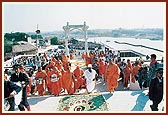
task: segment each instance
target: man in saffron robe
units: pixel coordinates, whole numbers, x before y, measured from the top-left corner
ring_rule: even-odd
[[[105,71],[105,63],[103,59],[101,58],[100,57],[99,64],[99,74],[101,78],[104,73]]]
[[[68,66],[67,69],[67,71],[64,71],[62,77],[63,88],[66,90],[67,90],[68,94],[73,94],[74,92],[74,85],[73,78],[73,74],[70,70],[70,66]]]
[[[127,63],[128,66],[131,70],[132,72],[132,65],[130,60],[128,58]]]
[[[88,66],[88,64],[91,64],[91,60],[90,56],[86,53],[85,58],[85,65]]]
[[[84,79],[83,78],[84,71],[77,65],[76,69],[73,71],[74,77],[75,90],[81,88],[85,83]]]
[[[47,76],[46,80],[48,92],[47,93],[51,94],[52,92],[51,77],[50,79],[51,73],[51,68],[47,68],[45,69]]]
[[[123,82],[124,88],[128,88],[128,84],[130,80],[131,70],[128,65],[129,64],[126,64],[126,68],[125,66],[123,73],[124,73],[124,84]]]
[[[62,55],[62,60],[63,66],[66,71],[68,63],[68,58],[65,53]]]
[[[62,80],[62,76],[64,68],[62,63],[61,60],[56,61],[59,63],[56,63],[56,66],[61,73],[61,77],[59,78],[60,88],[64,89],[63,88]]]
[[[52,69],[50,73],[51,84],[52,88],[51,86],[52,90],[52,93],[56,96],[58,96],[61,90],[60,83],[60,79],[58,78],[61,78],[62,74],[61,73],[58,69],[57,67],[56,67]]]
[[[35,77],[37,85],[37,87],[38,95],[43,96],[45,94],[46,82],[47,75],[45,71],[42,70],[42,67],[39,67],[37,72],[36,73]]]
[[[104,78],[104,82],[108,82],[107,81],[106,71],[108,66],[108,62],[106,61],[105,60],[104,71],[104,75],[103,73]]]
[[[135,65],[132,70],[132,78],[131,80],[134,84],[136,79],[137,80],[138,75],[138,71],[140,68],[138,60],[137,62],[136,60]]]
[[[107,87],[110,93],[113,93],[115,88],[119,87],[118,86],[118,79],[120,75],[120,70],[118,66],[110,59],[109,60],[109,66],[108,64],[106,72],[107,80]]]

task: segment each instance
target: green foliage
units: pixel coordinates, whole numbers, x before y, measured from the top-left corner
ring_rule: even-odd
[[[5,40],[4,43],[4,55],[7,53],[12,52],[12,46],[16,45],[20,45],[18,44],[20,43],[14,42],[11,44],[6,41],[8,40]]]
[[[17,32],[15,33],[5,33],[4,38],[4,55],[7,53],[12,52],[12,46],[14,45],[18,45],[18,43],[16,42],[21,41],[27,41],[27,39],[25,38],[29,37],[29,35],[25,33]]]
[[[4,44],[4,55],[9,52],[12,52],[12,44]]]
[[[58,38],[57,37],[53,37],[51,40],[51,45],[60,45],[61,44]]]
[[[4,38],[9,41],[15,41],[13,42],[18,41],[27,41],[27,39],[25,38],[29,37],[29,35],[25,33],[17,32],[15,33],[5,33]]]
[[[36,38],[40,39],[43,39],[42,35],[32,34],[34,35],[31,35],[32,40],[33,39],[38,39]]]
[[[16,42],[21,41],[27,41],[27,38],[30,37],[33,39],[37,39],[37,34],[31,35],[29,35],[25,33],[20,32],[16,32],[14,33],[5,33],[4,38],[4,55],[7,53],[12,52],[12,46],[15,45],[20,45]],[[43,39],[42,35],[38,35],[38,39]]]

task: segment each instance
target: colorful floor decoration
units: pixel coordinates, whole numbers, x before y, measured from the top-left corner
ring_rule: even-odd
[[[74,64],[76,66],[77,65],[81,67],[84,67],[85,66],[85,62],[83,61],[74,61],[70,63]]]
[[[101,95],[74,95],[70,96],[67,96],[63,98],[59,101],[59,105],[58,106],[57,111],[108,111],[107,105],[105,100],[103,96]]]

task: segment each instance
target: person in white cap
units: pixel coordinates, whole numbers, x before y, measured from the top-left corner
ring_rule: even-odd
[[[85,77],[86,81],[86,83],[87,93],[91,93],[94,89],[96,84],[96,79],[95,79],[97,75],[96,71],[93,69],[92,70],[92,65],[90,64],[88,64],[88,69],[86,70],[85,71],[83,75]]]

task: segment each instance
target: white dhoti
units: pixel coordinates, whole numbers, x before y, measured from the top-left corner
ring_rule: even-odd
[[[92,69],[91,72],[87,70],[85,71],[83,76],[85,76],[86,80],[86,87],[88,91],[88,92],[92,92],[94,90],[96,83],[95,82],[95,78],[96,74],[97,74],[95,70]]]
[[[88,92],[92,92],[94,90],[95,86],[95,81],[91,81],[87,82],[86,80],[87,83],[86,84]]]

